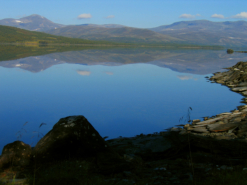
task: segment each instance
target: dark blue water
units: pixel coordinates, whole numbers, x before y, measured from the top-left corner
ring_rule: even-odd
[[[222,68],[232,66],[237,62],[246,58],[245,54],[228,55],[223,51],[195,51],[185,50],[180,52],[176,51],[148,53],[140,52],[136,54],[131,50],[120,55],[119,50],[104,51],[90,50],[88,51],[59,53],[35,57],[31,57],[10,61],[5,61],[0,63],[0,111],[0,149],[8,143],[15,141],[18,137],[25,142],[34,146],[37,141],[38,132],[46,134],[60,118],[72,115],[84,115],[100,134],[112,138],[120,136],[134,136],[141,133],[145,134],[162,131],[179,123],[179,118],[186,115],[188,107],[192,107],[191,119],[200,119],[205,116],[210,116],[229,111],[239,106],[242,96],[231,91],[226,87],[208,82],[205,76],[210,76],[213,72],[222,71]],[[39,129],[41,122],[46,124]]]

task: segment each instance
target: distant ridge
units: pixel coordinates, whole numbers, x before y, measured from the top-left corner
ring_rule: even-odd
[[[51,34],[62,36],[77,38],[87,39],[92,40],[104,40],[116,42],[133,43],[168,43],[181,42],[184,40],[180,39],[179,39],[152,31],[147,29],[143,29],[124,26],[116,25],[92,25],[88,24],[90,25],[84,25],[68,26],[50,30],[44,32]]]
[[[247,21],[236,21],[214,22],[206,20],[184,21],[174,23],[170,25],[165,25],[153,28],[144,29],[124,26],[125,25],[113,24],[106,24],[102,25],[92,24],[70,25],[65,25],[54,23],[46,18],[36,14],[34,14],[29,16],[18,19],[6,19],[0,20],[0,25],[11,26],[33,31],[40,31],[55,35],[77,38],[92,40],[103,40],[116,42],[129,43],[163,44],[168,44],[172,43],[181,44],[206,45],[218,45],[228,47],[247,47]]]
[[[0,25],[11,26],[28,30],[33,31],[45,31],[47,30],[59,28],[65,26],[61,24],[54,23],[46,18],[42,16],[35,14],[32,15],[18,19],[14,19],[10,18],[0,20]]]
[[[194,44],[202,44],[230,46],[247,46],[247,21],[236,21],[214,22],[206,20],[196,20],[194,21],[183,21],[174,23],[170,25],[165,25],[153,28],[148,29],[162,34],[167,35],[181,39],[185,40],[187,42]]]
[[[127,26],[116,24],[105,24],[101,25],[93,24],[82,24],[77,26],[83,26],[96,27],[111,28],[118,28],[127,27]]]

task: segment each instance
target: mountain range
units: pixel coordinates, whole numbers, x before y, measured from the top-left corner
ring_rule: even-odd
[[[232,22],[228,21],[224,22],[214,22],[206,20],[184,21],[174,23],[170,25],[165,25],[153,28],[144,29],[125,26],[124,25],[112,24],[99,25],[95,24],[69,25],[64,25],[55,23],[39,15],[34,14],[20,19],[6,19],[0,20],[0,25],[12,26],[33,31],[40,31],[55,35],[93,40],[102,40],[118,42],[133,43],[146,43],[159,44],[172,43],[185,44],[208,45],[215,45],[228,46],[243,47],[247,47],[247,21],[236,21]]]
[[[147,29],[134,28],[130,27],[107,27],[103,26],[85,25],[72,26],[68,26],[60,28],[50,30],[46,31],[45,32],[50,34],[69,37],[85,39],[94,40],[102,40],[118,42],[131,43],[155,43],[176,42],[182,42],[183,40],[172,37],[168,35],[161,34]]]
[[[185,42],[189,42],[193,44],[217,45],[221,45],[246,46],[247,44],[247,21],[238,21],[232,22],[228,21],[224,22],[213,22],[206,20],[197,20],[195,21],[187,21],[177,22],[170,25],[159,26],[159,27],[148,29],[162,34],[163,34],[178,38],[179,39],[183,39]]]

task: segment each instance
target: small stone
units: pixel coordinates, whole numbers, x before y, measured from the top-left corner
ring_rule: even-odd
[[[221,115],[228,115],[233,114],[229,112],[225,112],[225,113],[218,114]]]
[[[201,121],[200,119],[196,119],[192,121],[192,124],[195,124]]]
[[[191,126],[189,125],[191,124],[188,124],[184,125],[184,128]]]
[[[208,129],[205,128],[207,127],[197,127],[192,130],[190,131],[196,132],[205,133],[209,133]]]
[[[235,87],[237,88],[233,88],[230,90],[237,91],[241,91],[239,92],[243,91],[247,91],[247,87]]]
[[[247,108],[246,108],[242,110],[240,111],[242,112],[247,112]]]
[[[223,121],[225,124],[228,123],[228,119],[223,119]]]
[[[233,128],[229,130],[228,129],[228,133],[232,133],[236,128],[239,128],[237,126]]]
[[[229,121],[234,122],[240,122],[241,121],[241,117],[236,117],[234,118],[233,118]]]
[[[208,120],[196,123],[196,125],[206,125],[214,123],[219,120],[221,120],[225,118],[223,117],[216,117],[218,118],[208,119]]]
[[[242,82],[237,85],[238,87],[247,86],[247,82]]]
[[[169,130],[175,132],[179,132],[180,130],[180,128],[173,127]]]
[[[225,124],[225,122],[223,121],[218,121],[217,124]]]
[[[187,127],[186,130],[189,131],[193,130],[195,128],[191,127]]]
[[[182,130],[178,133],[181,135],[188,133],[185,131],[187,130]]]
[[[216,132],[223,131],[227,131],[234,128],[235,127],[239,125],[239,123],[234,123],[220,124],[217,123],[213,124],[207,125],[207,129],[208,127],[209,131]]]

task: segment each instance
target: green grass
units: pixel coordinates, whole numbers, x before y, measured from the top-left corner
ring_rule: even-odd
[[[42,184],[51,185],[65,185],[69,184],[74,185],[117,185],[132,184],[134,183],[128,183],[120,180],[114,181],[110,181],[106,179],[118,178],[118,174],[114,174],[111,176],[105,176],[95,173],[93,163],[93,158],[85,160],[72,159],[65,161],[55,161],[51,164],[47,164],[40,166],[30,166],[25,172],[28,184],[33,185],[44,185]],[[195,180],[188,184],[193,185],[240,185],[247,184],[247,171],[242,170],[247,164],[247,162],[234,168],[234,170],[219,170],[216,168],[216,164],[213,165],[213,169],[209,171],[207,177],[204,177],[205,173],[200,174],[194,168],[192,164],[189,172],[193,175],[194,179]],[[155,184],[154,180],[150,179],[141,179],[134,184],[138,185],[150,185]],[[195,159],[193,153],[190,149],[187,153],[189,157],[188,161],[194,163]],[[7,184],[12,185],[13,181]],[[0,182],[1,185],[5,184],[2,182]]]
[[[37,45],[58,44],[74,44],[95,45],[120,45],[122,44],[112,42],[104,41],[93,41],[84,39],[70,38],[61,36],[57,36],[40,32],[30,31],[18,28],[8,26],[4,26],[0,25],[0,43],[23,43],[26,45]]]

